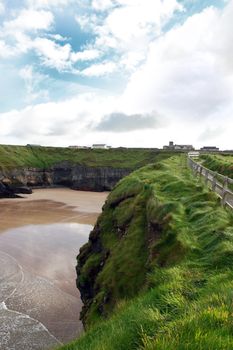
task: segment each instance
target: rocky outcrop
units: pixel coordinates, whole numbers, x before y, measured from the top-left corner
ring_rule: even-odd
[[[1,181],[0,184],[0,198],[15,198],[19,197],[18,194],[31,194],[32,192],[31,188],[25,186],[21,187],[19,187],[2,183]]]
[[[1,196],[4,197],[7,191],[9,191],[8,196],[10,195],[10,189],[12,189],[13,193],[28,193],[30,187],[54,187],[63,186],[78,190],[99,191],[111,191],[119,180],[130,173],[131,169],[104,167],[90,167],[79,165],[75,165],[68,162],[62,162],[48,169],[30,168],[19,168],[8,170],[0,171],[0,181],[2,184],[2,189],[0,189]]]
[[[4,184],[0,182],[0,198],[10,198],[15,197],[14,192],[10,191]]]

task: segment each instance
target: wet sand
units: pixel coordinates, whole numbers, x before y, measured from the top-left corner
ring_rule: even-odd
[[[75,285],[76,276],[75,272],[76,256],[81,246],[88,240],[88,236],[100,212],[108,193],[98,193],[74,191],[67,189],[47,189],[45,190],[37,190],[30,196],[28,195],[21,199],[0,200],[0,349],[5,350],[13,349],[22,350],[34,349],[39,350],[50,349],[59,344],[64,343],[78,336],[82,331],[82,325],[78,318],[82,305],[78,291]]]
[[[6,199],[2,200],[6,203],[15,202],[35,201],[42,200],[50,200],[56,202],[60,202],[66,205],[73,207],[77,210],[81,212],[96,213],[100,213],[104,202],[109,192],[100,192],[78,191],[72,190],[65,188],[53,188],[51,189],[34,189],[32,195],[23,195],[22,194],[23,198],[10,199]]]
[[[9,228],[23,226],[33,224],[43,224],[61,222],[74,222],[82,224],[89,224],[94,225],[98,216],[107,197],[108,193],[104,192],[99,193],[93,192],[75,191],[67,189],[35,189],[31,195],[24,195],[23,198],[11,199],[0,199],[0,233]]]

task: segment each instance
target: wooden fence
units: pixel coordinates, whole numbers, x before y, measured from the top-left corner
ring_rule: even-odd
[[[195,161],[190,157],[188,157],[188,165],[193,171],[196,176],[204,177],[205,182],[206,184],[211,186],[212,190],[216,192],[221,199],[221,202],[223,206],[229,206],[232,210],[233,208],[233,193],[229,187],[229,186],[233,185],[233,179],[208,169]]]

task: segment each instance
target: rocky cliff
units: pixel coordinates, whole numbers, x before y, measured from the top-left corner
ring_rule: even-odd
[[[91,167],[76,165],[65,161],[48,168],[24,168],[7,169],[0,171],[0,197],[13,197],[17,193],[30,193],[29,187],[49,187],[64,186],[79,190],[100,191],[110,191],[116,184],[119,180],[130,173],[130,169],[105,167]]]
[[[145,165],[171,156],[170,152],[162,151],[155,149],[130,149],[120,148],[107,150],[95,149],[80,149],[56,147],[22,146],[0,145],[0,181],[2,185],[0,189],[0,196],[5,196],[7,191],[3,188],[10,186],[14,195],[14,189],[24,186],[35,187],[66,186],[75,189],[95,191],[100,191],[111,190],[120,179],[128,174],[132,171]],[[10,191],[7,195],[11,195]]]

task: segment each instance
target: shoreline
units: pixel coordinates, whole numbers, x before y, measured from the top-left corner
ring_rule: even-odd
[[[78,191],[65,188],[60,188],[58,189],[36,189],[32,194],[24,195],[23,198],[9,198],[0,200],[0,235],[5,231],[12,228],[36,224],[69,223],[76,223],[94,225],[102,210],[102,207],[108,195],[108,192],[94,192]],[[15,220],[11,220],[13,216]]]
[[[78,251],[88,240],[89,233],[100,214],[108,193],[78,191],[65,188],[57,188],[43,189],[34,189],[33,194],[24,194],[22,198],[5,198],[0,200],[0,242],[2,254],[2,264],[7,255],[11,257],[11,262],[16,263],[22,267],[24,279],[15,274],[13,281],[11,270],[13,268],[11,263],[3,265],[5,276],[4,285],[8,288],[7,309],[1,310],[0,318],[7,317],[10,332],[9,347],[15,342],[14,324],[18,322],[18,318],[26,315],[19,327],[20,333],[17,345],[19,350],[23,350],[21,339],[35,345],[40,343],[37,333],[33,333],[33,328],[40,324],[44,326],[50,334],[63,343],[67,343],[82,333],[83,328],[79,316],[82,307],[82,303],[79,292],[75,284],[76,276],[75,268]],[[40,349],[46,349],[51,343],[51,337],[44,331],[46,338],[43,345]],[[30,323],[31,332],[26,331],[27,323]],[[11,287],[14,283],[13,294]],[[37,324],[33,320],[37,320]]]
[[[109,192],[105,192],[83,191],[75,190],[63,187],[43,188],[34,188],[32,194],[24,194],[19,197],[21,198],[1,198],[0,203],[11,203],[36,201],[40,200],[51,201],[64,204],[70,207],[74,207],[74,209],[80,212],[89,213],[101,213],[103,203],[107,198]],[[91,196],[91,202],[89,201]]]

